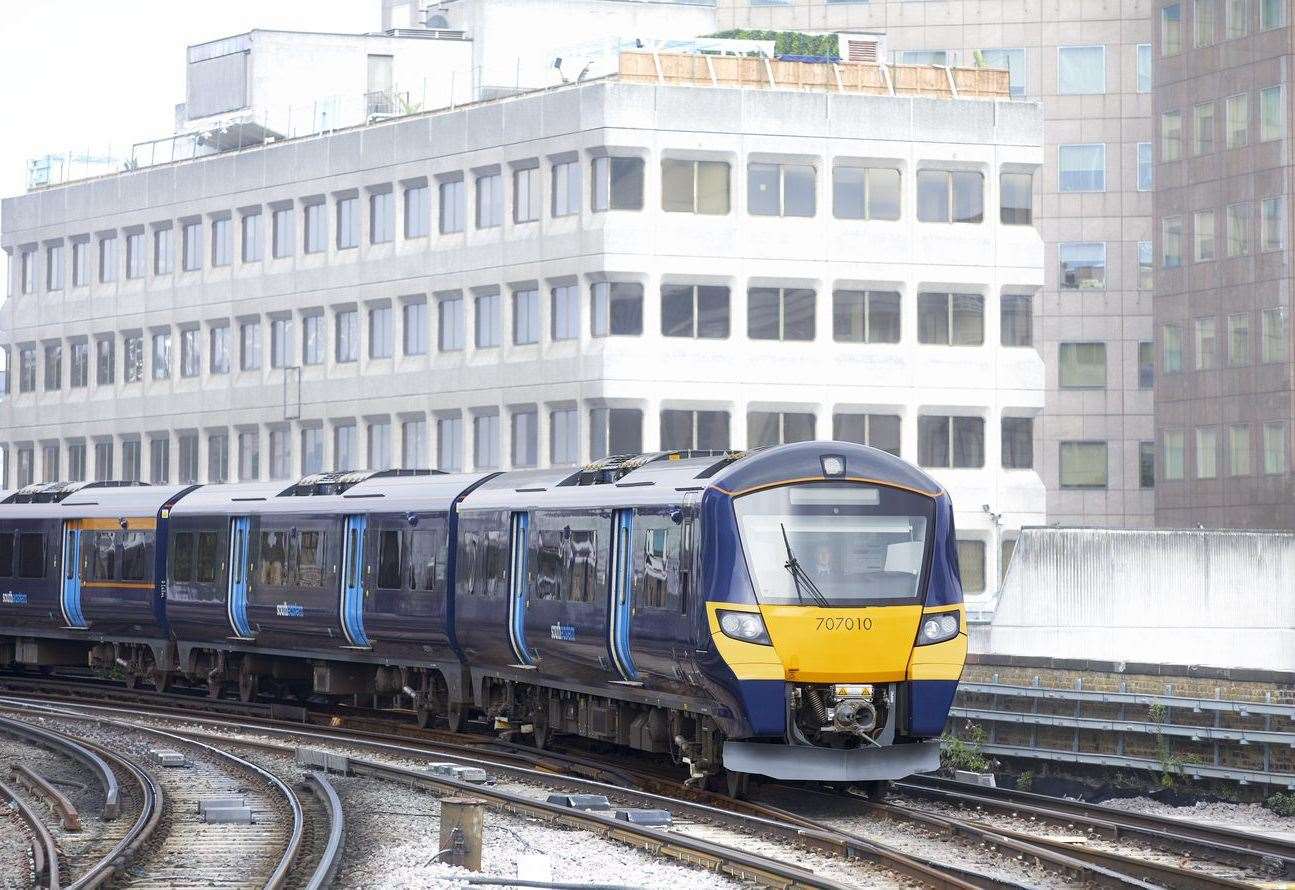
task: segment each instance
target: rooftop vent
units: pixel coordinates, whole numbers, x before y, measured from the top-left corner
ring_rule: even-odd
[[[341,495],[358,483],[374,478],[384,478],[441,475],[443,471],[427,469],[389,469],[378,471],[347,471],[313,474],[305,476],[281,492],[277,497],[307,497],[331,495]]]
[[[674,461],[704,457],[716,457],[727,458],[734,453],[718,450],[677,450],[642,454],[615,455],[604,458],[586,465],[559,483],[560,486],[581,486],[611,484],[616,482],[631,472],[648,464],[661,461]]]
[[[25,486],[10,494],[2,503],[8,504],[59,503],[71,494],[84,489],[137,487],[146,486],[147,483],[132,481],[109,481],[79,482],[56,482],[38,483]]]

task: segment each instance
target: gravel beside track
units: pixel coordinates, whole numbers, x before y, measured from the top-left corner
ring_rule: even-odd
[[[1103,801],[1104,806],[1127,811],[1167,817],[1188,822],[1215,825],[1282,838],[1295,842],[1295,818],[1280,816],[1258,804],[1200,803],[1190,806],[1173,806],[1145,797],[1131,798],[1114,798]]]

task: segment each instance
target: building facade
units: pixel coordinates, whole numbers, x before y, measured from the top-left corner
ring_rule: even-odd
[[[1155,306],[1160,362],[1156,394],[1157,439],[1162,471],[1157,494],[1157,520],[1161,525],[1295,529],[1295,489],[1289,468],[1295,391],[1290,337],[1291,259],[1288,213],[1292,173],[1289,82],[1293,55],[1290,8],[1284,0],[1177,0],[1156,6],[1158,156],[1156,205],[1158,274]]]
[[[577,464],[610,453],[683,448],[720,449],[830,437],[869,442],[929,468],[954,494],[969,592],[994,589],[999,547],[1022,525],[1043,521],[1044,488],[1028,458],[1034,421],[1044,406],[1044,364],[1029,340],[1031,296],[1041,286],[1043,244],[1032,222],[1042,156],[1038,105],[988,98],[945,99],[636,83],[611,78],[35,191],[3,202],[3,247],[11,262],[0,326],[12,358],[12,393],[0,408],[9,482],[112,477],[153,481],[286,480],[318,470],[392,466],[476,469]]]
[[[1035,297],[1035,343],[1047,368],[1045,410],[1035,438],[1034,464],[1047,486],[1049,523],[1145,527],[1155,520],[1154,491],[1152,264],[1152,5],[1150,0],[1101,3],[1058,3],[883,0],[855,3],[832,0],[719,0],[719,25],[726,28],[883,33],[887,57],[898,63],[1010,67],[1013,94],[1042,102],[1045,162],[1038,184],[1039,227],[1046,246],[1045,283]]]

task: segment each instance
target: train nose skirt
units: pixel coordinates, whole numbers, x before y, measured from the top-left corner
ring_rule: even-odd
[[[862,747],[849,750],[738,741],[725,741],[723,752],[723,766],[733,771],[767,776],[782,780],[825,781],[868,781],[900,779],[915,773],[934,771],[940,767],[940,744],[938,740],[881,747]]]

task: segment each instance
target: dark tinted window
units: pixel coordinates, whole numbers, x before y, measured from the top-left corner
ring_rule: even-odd
[[[137,531],[125,533],[122,537],[121,581],[149,581],[152,576],[153,548],[154,534],[150,532]]]
[[[14,535],[10,532],[0,533],[0,578],[9,578],[13,576],[14,549]]]
[[[218,533],[214,531],[206,531],[197,533],[195,568],[195,580],[202,583],[211,583],[215,581],[218,573],[219,564]]]
[[[194,577],[195,535],[191,532],[180,532],[175,535],[172,553],[172,577],[174,581],[181,582],[192,581]]]
[[[30,579],[43,578],[45,574],[44,535],[37,533],[23,533],[19,537],[18,577]]]
[[[408,589],[413,590],[430,591],[443,589],[445,579],[445,536],[429,530],[421,530],[408,533]]]
[[[257,579],[260,584],[277,587],[287,586],[288,580],[287,531],[265,531],[260,534],[259,560],[260,564]]]
[[[324,532],[319,530],[303,530],[297,533],[296,561],[296,582],[298,586],[319,588],[323,586]]]
[[[379,533],[379,549],[377,587],[385,589],[401,589],[401,535],[399,531],[391,530],[384,530]]]
[[[116,580],[118,533],[103,531],[104,532],[83,533],[81,540],[81,580]]]
[[[597,533],[591,530],[572,530],[570,538],[571,567],[570,584],[566,589],[568,599],[579,602],[593,602],[596,585]]]

